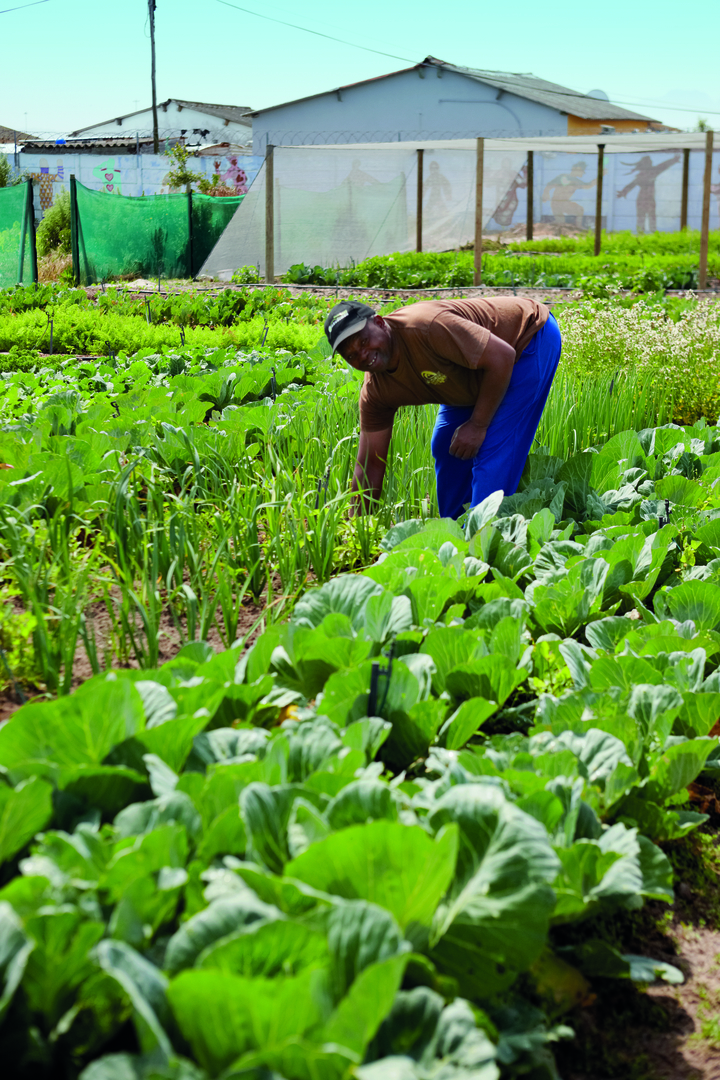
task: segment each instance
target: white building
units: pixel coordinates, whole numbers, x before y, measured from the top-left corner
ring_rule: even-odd
[[[649,117],[611,104],[602,90],[582,93],[529,74],[507,73],[457,66],[430,56],[412,67],[252,112],[254,153],[263,154],[268,144],[284,145],[365,143],[459,139],[479,136],[490,137],[557,136],[650,131],[660,126]]]
[[[184,138],[189,144],[227,143],[245,146],[252,142],[252,124],[249,107],[211,104],[174,99],[169,99],[157,104],[159,140]],[[131,138],[153,136],[153,119],[152,108],[145,108],[70,132],[68,138],[87,138],[127,136]]]

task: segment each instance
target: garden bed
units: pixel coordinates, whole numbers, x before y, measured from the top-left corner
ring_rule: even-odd
[[[565,343],[563,366],[517,495],[489,497],[461,526],[438,519],[429,446],[433,408],[399,414],[382,501],[373,517],[348,516],[357,434],[357,376],[317,342],[328,301],[232,290],[233,295],[151,309],[155,332],[186,333],[185,345],[54,360],[26,353],[26,370],[5,373],[0,418],[0,546],[4,656],[22,690],[48,695],[17,710],[0,729],[0,930],[4,1019],[0,1044],[11,1071],[43,1080],[214,1080],[266,1069],[290,1080],[395,1080],[554,1078],[569,1080],[686,1075],[714,1079],[717,913],[720,675],[720,428],[715,426],[717,308],[694,300],[570,305],[560,314]],[[89,326],[147,325],[146,306],[117,293],[76,305]],[[300,334],[308,350],[239,349],[226,332],[256,319],[277,335]],[[43,307],[21,292],[3,310],[10,326],[62,299],[53,291]],[[710,414],[691,426],[666,422],[694,410]],[[214,339],[191,345],[191,322]]]

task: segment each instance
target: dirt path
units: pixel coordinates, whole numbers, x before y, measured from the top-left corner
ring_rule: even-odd
[[[519,295],[543,302],[577,301],[584,298],[583,290],[566,288],[531,288],[520,285],[500,287],[481,286],[419,289],[391,289],[357,286],[351,287],[285,284],[278,280],[274,284],[238,285],[231,282],[176,280],[153,282],[143,278],[132,282],[112,283],[112,287],[120,289],[129,294],[145,298],[155,295],[165,295],[191,292],[215,295],[226,289],[237,291],[248,289],[282,288],[294,296],[308,294],[339,300],[363,296],[387,302],[398,299],[440,299],[454,297],[474,298]],[[711,279],[709,289],[692,291],[695,297],[720,301],[720,279]],[[93,298],[102,290],[100,285],[84,287],[88,297]],[[666,296],[687,296],[687,290],[668,290]],[[628,290],[621,290],[617,294],[622,297],[637,295]]]

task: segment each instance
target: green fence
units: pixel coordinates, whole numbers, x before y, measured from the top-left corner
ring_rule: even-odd
[[[0,189],[0,288],[37,281],[37,263],[33,203],[33,189],[32,182],[24,183]]]
[[[71,177],[71,230],[74,274],[77,282],[83,284],[136,276],[154,278],[194,277],[244,197],[215,197],[193,193],[133,197],[90,190]]]

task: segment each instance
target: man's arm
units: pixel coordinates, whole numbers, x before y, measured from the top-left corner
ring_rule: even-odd
[[[449,449],[451,455],[462,460],[470,460],[475,457],[483,443],[489,426],[506,393],[511,378],[516,356],[515,349],[497,336],[491,334],[477,367],[484,371],[481,390],[471,417],[455,431]]]
[[[393,429],[391,424],[389,428],[375,432],[366,432],[361,430],[352,486],[352,492],[364,491],[362,497],[358,495],[355,500],[355,513],[364,510],[369,513],[372,509],[372,504],[380,499],[386,467],[387,457]]]

